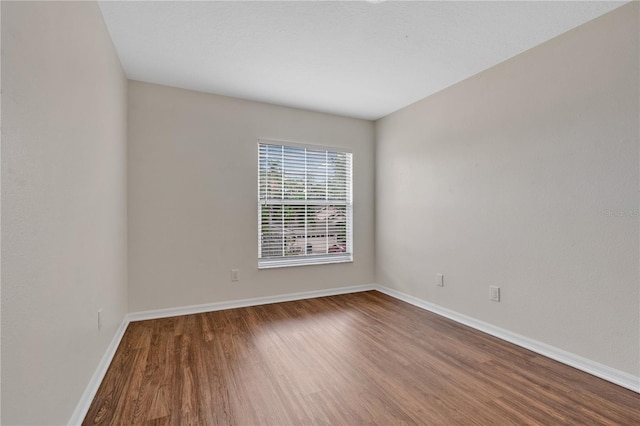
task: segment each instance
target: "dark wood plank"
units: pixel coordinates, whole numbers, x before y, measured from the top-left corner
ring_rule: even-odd
[[[376,292],[352,294],[131,323],[85,419],[83,425],[127,424],[156,425],[348,425],[363,424],[488,425],[548,425],[552,424],[635,425],[640,417],[640,398],[638,394],[516,346]]]

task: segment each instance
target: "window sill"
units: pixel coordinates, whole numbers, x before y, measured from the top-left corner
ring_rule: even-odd
[[[327,264],[348,263],[353,262],[353,256],[350,254],[346,254],[342,255],[318,256],[299,258],[259,259],[258,264],[258,269],[267,269],[298,266],[323,265]]]

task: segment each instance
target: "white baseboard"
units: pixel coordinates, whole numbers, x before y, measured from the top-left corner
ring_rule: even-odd
[[[84,419],[119,345],[129,322],[161,318],[267,304],[375,290],[416,306],[522,347],[636,392],[640,393],[640,378],[579,356],[458,313],[387,287],[371,284],[322,290],[246,299],[231,301],[129,313],[124,318],[99,364],[69,421],[69,425],[80,425]]]
[[[374,290],[378,286],[373,285],[363,285],[288,294],[206,304],[146,311],[130,313],[125,316],[85,390],[77,406],[68,423],[70,425],[80,425],[84,419],[120,343],[127,327],[130,322],[144,320],[215,311],[235,308],[260,305],[328,296],[353,293]]]
[[[375,289],[394,298],[404,301],[418,307],[432,312],[514,344],[593,375],[636,392],[640,393],[640,377],[635,376],[552,346],[526,337],[495,326],[428,302],[387,287],[376,285]]]
[[[86,388],[68,423],[70,425],[80,425],[83,421],[89,409],[92,402],[112,360],[129,323],[126,315],[122,321],[115,334],[106,351],[98,365]]]
[[[136,312],[127,315],[129,321],[135,321],[153,319],[215,311],[244,307],[276,303],[313,298],[368,291],[376,289],[376,285],[361,285],[347,287],[287,294],[229,301],[162,309]]]

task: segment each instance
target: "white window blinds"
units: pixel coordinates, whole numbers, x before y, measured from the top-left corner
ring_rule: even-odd
[[[258,205],[259,235],[259,268],[352,261],[352,153],[333,148],[285,144],[262,140],[258,142],[259,160]]]

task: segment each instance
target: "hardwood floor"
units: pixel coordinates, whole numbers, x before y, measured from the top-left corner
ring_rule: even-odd
[[[83,425],[205,425],[222,424],[245,425],[355,425],[359,424],[490,425],[599,425],[637,425],[640,418],[640,395],[549,359],[374,291],[131,323],[85,419]]]

